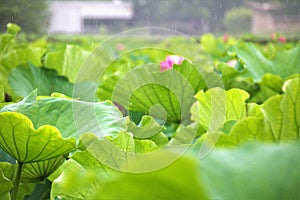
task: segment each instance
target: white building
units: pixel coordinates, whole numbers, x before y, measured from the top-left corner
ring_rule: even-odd
[[[299,32],[300,28],[300,19],[299,15],[276,15],[272,14],[272,11],[274,11],[282,9],[282,5],[278,3],[254,3],[248,2],[247,5],[249,5],[252,10],[252,24],[251,28],[252,33],[257,34],[267,34],[276,32],[285,33],[294,33]]]
[[[99,32],[99,28],[104,25],[105,26],[117,21],[120,22],[127,22],[133,19],[134,15],[134,8],[133,4],[129,2],[125,2],[118,0],[111,1],[54,1],[50,3],[50,14],[51,12],[49,31],[51,33],[92,33]]]

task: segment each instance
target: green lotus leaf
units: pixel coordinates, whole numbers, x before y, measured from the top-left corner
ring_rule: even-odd
[[[232,149],[226,149],[220,148],[213,151],[205,158],[199,161],[199,171],[201,175],[200,179],[209,194],[209,199],[297,199],[299,196],[299,181],[300,175],[299,171],[300,163],[299,157],[300,149],[299,143],[284,144],[278,145],[269,145],[258,143],[251,143],[253,144],[242,145],[241,147]]]
[[[113,179],[113,178],[102,183],[98,190],[94,191],[92,198],[107,199],[121,199],[128,196],[131,199],[195,199],[208,199],[203,183],[199,181],[199,173],[197,170],[197,159],[191,158],[188,156],[183,156],[171,164],[161,169],[160,169],[146,173],[123,173]],[[151,165],[152,162],[157,162],[160,160],[168,159],[167,157],[173,156],[173,152],[168,154],[161,154],[154,158],[148,160],[146,159],[137,163],[132,163],[133,166],[138,165]]]
[[[62,164],[65,159],[64,156],[60,156],[55,158],[45,160],[43,161],[30,163],[26,163],[23,165],[21,177],[21,182],[41,182],[43,181],[49,176]]]
[[[219,139],[217,142],[217,146],[229,146],[241,144],[247,141],[251,141],[258,140],[264,142],[281,143],[294,140],[299,140],[300,130],[299,132],[300,120],[300,102],[299,98],[300,88],[300,78],[294,78],[286,81],[283,87],[284,94],[280,95],[273,96],[260,106],[262,111],[262,115],[255,115],[244,118],[238,121],[234,125],[230,130],[228,135],[222,134],[224,133],[219,133]],[[205,137],[209,139],[215,137],[215,134],[207,134]],[[205,138],[201,138],[202,142]]]
[[[0,162],[8,162],[14,164],[16,163],[16,160],[12,157],[6,152],[4,151],[0,148]]]
[[[139,124],[137,126],[134,122],[130,122],[128,125],[127,131],[133,133],[134,138],[137,139],[145,139],[152,140],[154,143],[160,147],[162,147],[168,144],[168,140],[167,136],[163,133],[162,132],[165,128],[158,123],[153,117],[146,115],[144,115],[141,120]]]
[[[9,78],[9,83],[15,94],[21,97],[24,97],[31,93],[33,90],[38,89],[38,95],[45,95],[43,96],[49,95],[55,92],[58,93],[62,93],[68,96],[72,96],[77,99],[88,101],[93,101],[93,93],[94,88],[96,84],[92,82],[84,82],[76,84],[77,92],[73,94],[73,90],[75,86],[75,84],[69,82],[67,78],[62,76],[58,76],[55,70],[48,69],[41,67],[36,67],[29,63],[13,68],[10,73]]]
[[[10,191],[13,187],[13,184],[10,178],[11,178],[13,177],[8,178],[3,170],[2,167],[5,167],[4,171],[5,170],[6,170],[8,166],[3,166],[2,162],[0,168],[0,195],[2,199],[10,199]]]
[[[9,93],[13,99],[17,99],[16,98],[8,82],[9,73],[11,69],[25,63],[29,62],[37,66],[41,66],[42,57],[46,50],[44,48],[37,46],[33,43],[25,46],[18,46],[15,41],[17,33],[20,31],[20,27],[14,24],[10,23],[7,26],[7,31],[5,34],[1,34],[0,39],[0,76],[1,84],[3,85],[5,92]]]
[[[30,63],[23,65],[19,66],[12,69],[9,76],[9,83],[13,90],[15,94],[21,97],[24,97],[31,93],[34,89],[38,88],[38,95],[49,95],[54,92],[58,92],[66,94],[67,96],[71,96],[73,88],[71,83],[69,83],[67,79],[63,77],[57,76],[56,71],[43,68],[36,67]]]
[[[15,165],[14,165],[10,163],[4,162],[0,162],[0,195],[1,199],[11,199],[10,196],[10,192],[13,187],[13,179],[15,171]]]
[[[199,123],[203,127],[207,130],[212,126],[214,126],[214,130],[220,130],[225,123],[232,120],[238,120],[246,117],[246,111],[245,100],[249,98],[249,94],[243,90],[237,89],[232,89],[225,91],[219,88],[213,88],[205,92],[201,91],[196,94],[196,99],[199,101],[194,104],[191,109],[192,116],[192,120]],[[223,96],[224,92],[226,95],[225,100]],[[224,101],[224,105],[222,105],[222,101]],[[215,107],[217,105],[220,107]]]
[[[71,99],[50,97],[38,98],[37,91],[34,91],[26,97],[20,102],[3,107],[1,111],[12,111],[24,114],[32,121],[35,128],[37,128],[43,125],[50,125],[54,126],[60,131],[64,138],[74,137],[78,138],[80,134],[87,132],[92,132],[96,134],[100,137],[106,135],[117,135],[122,130],[126,131],[126,120],[115,106],[109,101],[93,103]]]
[[[271,74],[265,74],[260,82],[256,83],[253,84],[253,88],[250,92],[251,97],[250,101],[252,102],[256,102],[260,104],[264,102],[271,97],[276,95],[279,94],[283,93],[282,89],[283,83],[283,79],[279,76]]]
[[[51,189],[51,185],[52,183],[50,181],[46,179],[44,182],[40,182],[33,185],[31,187],[24,191],[19,192],[19,198],[17,199],[23,199],[23,198],[27,200],[33,200],[37,199],[44,200],[49,199]],[[29,183],[23,183],[21,186],[31,184]],[[21,188],[22,190],[22,187]]]
[[[81,47],[73,45],[67,45],[65,49],[62,51],[56,52],[52,52],[48,53],[45,57],[45,67],[49,69],[53,69],[57,71],[58,75],[64,76],[68,78],[71,83],[75,83],[81,66],[87,58],[90,53],[89,52],[82,49]]]
[[[156,143],[154,141],[150,140],[135,140],[135,152],[138,153],[147,153],[156,151],[160,150],[160,149]]]
[[[19,113],[11,112],[4,112],[0,114],[0,147],[6,152],[16,159],[19,163],[27,163],[41,161],[49,159],[60,156],[66,154],[70,152],[76,148],[76,142],[75,138],[63,139],[58,129],[52,126],[46,125],[40,127],[36,130],[33,125],[31,121],[24,115]]]
[[[69,160],[64,163],[62,167],[64,172],[58,178],[53,181],[51,196],[54,197],[58,196],[70,199],[87,199],[91,198],[90,195],[94,194],[105,181],[112,178],[119,173],[118,170],[122,168],[126,164],[129,159],[134,157],[136,153],[147,153],[159,150],[159,148],[152,140],[135,140],[131,133],[120,132],[117,136],[113,138],[109,137],[103,138],[100,140],[95,136],[90,133],[88,133],[81,135],[81,146],[85,146],[83,151],[74,153]],[[76,183],[75,185],[69,183]]]
[[[101,159],[97,159],[88,149],[83,151],[74,153],[69,160],[64,163],[62,167],[63,173],[61,173],[59,177],[53,181],[51,193],[52,198],[59,196],[63,198],[72,199],[89,199],[92,192],[96,191],[101,184],[108,178],[112,178],[116,172],[111,168],[102,163]],[[89,147],[86,142],[96,143],[96,145],[103,145],[103,141],[102,144],[95,135],[94,137],[91,133],[81,135],[81,139],[83,144]],[[89,141],[90,138],[95,138],[92,140],[94,141]]]
[[[141,198],[146,199],[152,199],[155,197],[159,199],[171,198],[178,199],[183,197],[191,199],[200,198],[207,199],[200,182],[197,179],[197,161],[190,158],[181,158],[171,165],[159,170],[152,172],[139,174],[129,173],[123,173],[111,170],[103,167],[99,160],[91,156],[88,151],[75,153],[73,158],[66,162],[63,167],[65,172],[53,182],[51,194],[51,198],[55,199],[57,197],[64,199],[118,199],[126,197],[133,199],[137,199]],[[149,165],[157,159],[167,159],[163,157],[158,157],[142,164]],[[112,190],[113,184],[117,189],[113,194]],[[168,154],[162,156],[173,156]],[[134,165],[139,163],[131,163]],[[126,187],[123,186],[127,183]]]
[[[196,91],[206,88],[204,80],[200,73],[192,64],[187,61],[183,61],[182,65],[174,65],[172,70],[167,70],[161,73],[159,66],[156,64],[148,64],[137,66],[131,69],[127,69],[127,73],[122,72],[114,73],[107,71],[100,83],[97,93],[97,97],[100,99],[111,99],[131,111],[136,111],[145,113],[159,119],[166,120],[169,122],[185,122],[189,120],[189,108],[193,102],[193,97]]]
[[[160,132],[164,130],[163,126],[162,126],[156,122],[154,118],[150,116],[144,115],[141,120],[139,124],[137,126],[135,123],[131,122],[128,124],[128,128],[127,130],[128,132],[132,132],[136,138],[147,138],[151,137]]]
[[[300,78],[297,78],[286,81],[283,87],[285,93],[281,95],[277,95],[273,97],[268,100],[262,105],[262,109],[264,114],[263,118],[257,119],[246,119],[245,122],[242,122],[232,129],[232,134],[238,137],[243,137],[241,133],[245,135],[251,135],[257,139],[264,141],[281,142],[293,140],[299,140],[300,130],[299,132],[300,120],[300,95],[299,97],[300,89]]]
[[[270,73],[280,76],[284,79],[289,76],[296,73],[300,73],[300,64],[299,60],[300,54],[300,46],[296,46],[295,48],[288,50],[281,51],[277,51],[276,55],[271,60],[267,58],[259,51],[255,45],[250,43],[246,43],[240,47],[235,50],[239,58],[244,61],[246,69],[248,69],[249,75],[253,77],[256,81],[260,81],[265,74]]]
[[[98,169],[94,170],[86,166],[79,163],[72,159],[68,160],[62,167],[64,172],[58,178],[53,181],[51,191],[51,199],[54,199],[58,197],[62,199],[90,199],[91,193],[97,190],[100,184],[106,179],[107,175],[104,170],[97,165]],[[90,160],[90,157],[86,157],[85,153],[84,163],[87,165],[94,163],[94,162]]]
[[[0,162],[0,171],[1,169],[3,174],[7,179],[12,180],[15,172],[15,165],[12,164],[7,162]]]

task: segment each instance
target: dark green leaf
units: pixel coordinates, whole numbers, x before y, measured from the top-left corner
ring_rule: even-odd
[[[21,97],[24,97],[31,93],[33,90],[38,89],[38,95],[51,95],[51,93],[56,92],[62,93],[68,96],[72,96],[73,88],[73,84],[69,83],[67,79],[63,77],[57,75],[56,71],[43,68],[38,68],[29,63],[12,69],[10,73],[9,79],[9,83],[15,94]]]
[[[38,200],[36,199],[43,200],[48,200],[50,197],[51,186],[51,182],[47,180],[46,180],[42,183],[37,183],[34,188],[34,189],[30,195],[26,195],[24,199],[25,200]]]
[[[73,92],[74,84],[69,82],[66,77],[58,76],[56,71],[40,67],[38,68],[29,63],[12,69],[9,76],[9,83],[15,94],[21,97],[24,97],[31,93],[33,90],[38,89],[38,95],[43,95],[45,96],[50,95],[54,92],[62,93],[68,96],[83,100],[93,101],[94,98],[92,94],[96,84],[91,82],[84,82],[76,84],[77,90],[76,94]]]
[[[252,76],[256,81],[260,81],[266,73],[271,73],[279,76],[284,79],[289,76],[296,73],[300,73],[300,60],[299,62],[300,54],[300,45],[290,50],[278,51],[274,58],[271,60],[267,59],[253,44],[248,43],[239,48],[236,48],[237,56],[245,62],[246,67]]]

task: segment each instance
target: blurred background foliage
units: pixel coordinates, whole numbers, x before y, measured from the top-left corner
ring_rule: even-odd
[[[244,32],[249,32],[251,23],[251,13],[249,9],[249,2],[255,3],[256,2],[260,3],[264,2],[275,3],[280,3],[282,6],[277,10],[273,12],[278,15],[300,15],[300,2],[297,0],[162,0],[122,0],[126,2],[132,2],[135,8],[134,19],[127,28],[150,26],[156,26],[174,29],[178,31],[189,30],[189,34],[196,34],[208,32],[220,33],[225,32],[232,32],[239,33],[241,29]],[[10,22],[16,23],[23,27],[23,32],[39,33],[43,33],[47,32],[48,25],[50,14],[48,9],[49,3],[60,0],[8,0],[0,0],[0,31],[4,32],[6,28],[6,24]],[[107,0],[97,0],[100,1],[109,1]]]
[[[241,33],[245,32],[249,33],[251,28],[251,19],[252,13],[251,9],[245,8],[246,7],[241,7],[239,8],[233,8],[226,11],[224,18],[224,25],[229,33]]]
[[[47,31],[48,25],[48,16],[49,18],[48,5],[49,1],[45,0],[0,0],[0,31],[5,33],[6,29],[6,25],[10,22],[18,24],[22,26],[22,30],[26,32],[33,33],[42,33]]]

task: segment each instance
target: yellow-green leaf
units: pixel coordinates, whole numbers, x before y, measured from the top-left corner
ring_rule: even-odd
[[[76,148],[76,142],[75,138],[66,139],[62,138],[61,134],[58,129],[52,126],[46,125],[40,127],[36,130],[33,125],[31,121],[24,115],[19,113],[11,112],[4,112],[0,114],[0,147],[9,154],[16,159],[19,163],[25,163],[41,161],[49,159],[63,155],[70,152]]]

